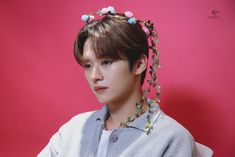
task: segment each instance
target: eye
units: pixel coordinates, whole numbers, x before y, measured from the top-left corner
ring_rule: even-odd
[[[111,60],[104,60],[104,62],[103,60],[101,64],[105,66],[110,65],[114,62]]]
[[[84,64],[84,68],[87,69],[88,69],[92,66],[89,64]]]

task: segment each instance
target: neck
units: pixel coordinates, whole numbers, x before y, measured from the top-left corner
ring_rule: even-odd
[[[121,123],[126,122],[128,118],[128,117],[135,118],[136,118],[136,116],[135,114],[137,110],[136,105],[136,103],[139,103],[141,99],[142,95],[142,93],[143,92],[139,91],[135,93],[128,97],[129,98],[121,101],[123,102],[118,101],[117,103],[113,103],[108,105],[109,109],[109,116],[106,121],[106,128],[107,130],[111,130],[119,128]],[[143,111],[145,111],[149,108],[148,107],[147,103],[144,103],[142,107]]]

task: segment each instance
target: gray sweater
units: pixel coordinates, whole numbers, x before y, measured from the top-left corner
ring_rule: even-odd
[[[156,108],[154,112],[151,112],[153,128],[148,136],[147,131],[145,127],[147,122],[147,117],[150,113],[147,112],[133,122],[126,128],[121,128],[113,130],[109,140],[106,157],[208,157],[212,156],[212,152],[209,148],[195,142],[190,133],[181,125],[179,123],[162,112],[157,104],[154,104]],[[101,110],[80,114],[76,116],[60,128],[58,132],[53,135],[48,144],[40,153],[37,157],[96,157],[98,149],[100,137],[104,126],[104,121],[109,109],[105,105]]]

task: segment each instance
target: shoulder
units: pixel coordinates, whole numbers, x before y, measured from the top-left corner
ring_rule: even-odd
[[[69,145],[69,143],[77,143],[74,145],[80,145],[76,142],[79,142],[81,139],[84,133],[84,128],[88,126],[87,123],[90,126],[94,125],[95,120],[95,116],[99,110],[97,111],[92,111],[79,114],[73,117],[67,122],[60,127],[53,137],[53,138],[57,139],[54,141],[58,141],[55,143],[63,143],[63,145]]]
[[[174,119],[169,116],[162,111],[159,105],[153,101],[152,101],[149,99],[148,101],[150,104],[152,108],[151,111],[153,111],[152,115],[151,115],[153,122],[153,130],[152,132],[157,134],[157,135],[161,134],[162,135],[161,137],[175,138],[186,137],[193,139],[193,138],[189,131],[182,125]]]
[[[203,145],[196,142],[191,134],[187,129],[174,119],[162,112],[162,110],[159,116],[154,125],[154,129],[153,133],[155,137],[159,137],[158,144],[160,143],[162,150],[164,150],[164,154],[167,156],[171,156],[173,153],[175,157],[188,156],[193,156],[197,157],[202,156],[207,157],[211,157],[213,153],[213,151],[209,148]]]
[[[187,134],[185,135],[191,136],[190,132],[182,125],[177,121],[163,112],[162,110],[157,121],[155,125],[156,125],[161,128],[165,128],[163,129],[168,131],[166,132],[173,134],[171,133],[178,135],[183,134]]]
[[[77,115],[76,115],[70,119],[67,123],[69,125],[70,124],[83,123],[87,121],[91,116],[92,115],[96,113],[98,111],[91,111],[87,112],[81,113]]]
[[[59,154],[73,153],[74,151],[74,147],[71,147],[71,145],[77,146],[76,147],[77,152],[80,146],[79,141],[81,141],[82,136],[82,131],[85,124],[89,119],[90,117],[96,113],[96,111],[90,111],[92,112],[87,112],[79,114],[70,119],[70,120],[60,127],[58,131],[52,136],[48,144],[47,145],[41,152],[38,156],[52,156],[52,153],[55,157],[56,156]],[[60,155],[63,156],[70,156],[68,155]]]
[[[81,113],[77,115],[76,115],[73,117],[67,122],[63,125],[61,127],[59,130],[60,131],[65,131],[74,130],[81,129],[84,125],[84,124],[88,122],[90,118],[95,117],[95,116],[98,111],[91,111],[87,112]]]
[[[154,125],[154,129],[156,134],[160,135],[162,139],[164,139],[166,143],[170,144],[171,143],[183,143],[189,146],[190,147],[194,147],[194,139],[190,132],[182,125],[174,119],[167,115],[162,111],[161,112],[158,119],[157,120]]]
[[[80,132],[84,129],[88,130],[95,125],[98,120],[102,120],[105,116],[107,112],[107,106],[105,106],[101,108],[102,109],[92,111],[79,114],[73,117],[59,129],[59,133],[68,134],[77,133],[75,132]]]
[[[153,133],[152,135],[157,138],[158,138],[158,143],[164,152],[164,154],[169,155],[175,154],[175,156],[193,156],[194,153],[195,155],[195,142],[193,137],[189,131],[187,129],[174,119],[165,114],[166,113],[161,112],[158,118],[153,127]]]

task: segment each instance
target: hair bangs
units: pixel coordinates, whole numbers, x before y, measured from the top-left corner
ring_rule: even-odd
[[[107,35],[106,37],[96,37],[92,36],[94,37],[89,37],[90,43],[92,48],[94,52],[96,57],[99,58],[107,58],[115,60],[124,59],[124,56],[121,56],[121,53],[118,52],[118,49],[115,49],[112,45],[114,44],[109,40],[111,39],[107,39]]]

